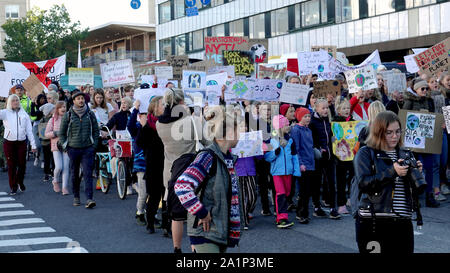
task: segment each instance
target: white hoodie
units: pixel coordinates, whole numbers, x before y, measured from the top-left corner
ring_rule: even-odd
[[[32,130],[31,120],[27,113],[21,108],[18,112],[11,110],[5,109],[0,111],[0,120],[2,120],[5,128],[4,133],[4,139],[11,141],[24,141],[27,137],[30,142],[32,149],[36,149],[36,146],[34,136]]]

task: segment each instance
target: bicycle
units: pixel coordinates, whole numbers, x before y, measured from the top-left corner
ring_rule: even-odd
[[[127,182],[129,176],[127,172],[128,168],[127,167],[129,161],[132,156],[132,144],[131,139],[118,139],[113,137],[109,129],[105,125],[104,128],[107,130],[109,139],[108,142],[108,148],[109,152],[105,153],[96,153],[99,162],[98,177],[101,189],[104,194],[108,193],[111,183],[115,178],[117,185],[117,189],[119,197],[123,201],[126,197],[128,183]],[[112,166],[115,166],[116,174],[113,176]],[[111,165],[113,160],[116,164]]]

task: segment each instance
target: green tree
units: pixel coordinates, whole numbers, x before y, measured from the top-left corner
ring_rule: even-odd
[[[85,39],[88,34],[88,29],[82,29],[79,21],[72,23],[68,12],[64,5],[54,5],[50,10],[42,10],[38,8],[34,8],[27,13],[26,17],[16,20],[9,20],[2,26],[7,36],[3,48],[7,61],[31,62],[55,58],[67,53],[67,61],[69,66],[76,66],[78,53],[78,41]]]

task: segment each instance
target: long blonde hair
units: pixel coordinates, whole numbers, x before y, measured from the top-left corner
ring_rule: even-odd
[[[374,101],[376,102],[371,103],[368,109],[368,112],[369,122],[373,122],[378,114],[381,112],[387,111],[384,105],[379,101]]]

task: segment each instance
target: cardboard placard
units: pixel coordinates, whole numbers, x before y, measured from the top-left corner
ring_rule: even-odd
[[[332,122],[331,127],[333,134],[332,142],[333,154],[341,161],[353,161],[355,153],[353,152],[360,133],[363,128],[368,125],[368,121],[352,121],[350,122]]]
[[[211,67],[215,67],[216,65],[214,61],[212,60],[204,60],[206,61],[202,61],[194,63],[189,66],[189,69],[194,70],[202,71],[207,72]]]
[[[31,99],[33,102],[37,96],[41,94],[44,90],[44,86],[41,82],[36,76],[36,75],[32,73],[23,83],[22,85],[23,85],[28,95]]]
[[[155,76],[156,75],[158,79],[172,79],[173,77],[173,67],[171,66],[155,66],[154,68],[155,72]]]
[[[92,68],[69,68],[69,85],[76,86],[86,85],[88,84],[93,86],[94,84],[94,69]]]
[[[215,63],[219,65],[223,65],[223,51],[226,50],[235,51],[239,50],[244,51],[249,49],[249,41],[248,37],[205,37],[204,43],[205,45],[205,60],[214,60]]]
[[[443,41],[420,53],[414,56],[414,58],[421,72],[429,76],[433,76],[449,67],[450,67],[450,37]]]
[[[310,86],[308,85],[294,84],[288,83],[284,83],[280,95],[279,101],[282,102],[299,105],[305,106],[309,92]]]
[[[134,72],[131,58],[126,60],[122,60],[106,63],[100,64],[100,68],[102,77],[103,85],[105,87],[111,87],[124,84],[131,83],[135,82]]]
[[[341,84],[339,81],[335,80],[329,80],[325,81],[317,81],[313,83],[313,93],[316,98],[320,98],[321,97],[326,98],[328,94],[332,94],[335,96],[340,95],[341,89]]]
[[[238,76],[243,76],[250,77],[255,71],[254,61],[253,57],[253,53],[249,51],[230,51],[227,50],[223,51],[223,57],[224,65],[233,65],[235,68],[235,75]]]
[[[425,112],[405,110],[400,110],[399,115],[398,115],[402,124],[402,130],[403,128],[402,136],[404,147],[408,148],[414,152],[432,154],[441,154],[442,150],[442,125],[444,122],[444,116],[441,114]]]
[[[206,72],[200,71],[192,71],[184,70],[183,73],[182,89],[195,90],[206,90]]]
[[[249,42],[249,46],[248,51],[252,51],[254,54],[255,63],[268,63],[269,57],[268,59],[269,53],[269,44],[268,39],[250,39]]]
[[[189,64],[189,58],[187,55],[175,56],[171,55],[167,57],[167,61],[168,65],[173,67],[173,79],[176,80],[181,80],[182,78],[183,73],[183,69],[187,68]]]
[[[360,68],[346,71],[344,71],[348,86],[349,93],[356,93],[360,90],[368,90],[378,88],[378,85],[376,75],[376,70],[371,65]]]
[[[335,46],[312,46],[311,49],[312,52],[323,50],[327,52],[332,56],[335,58],[336,58],[337,47]]]
[[[186,106],[191,107],[199,106],[200,107],[204,107],[207,99],[206,96],[206,90],[191,90],[185,89],[183,90],[185,99],[184,99]]]

